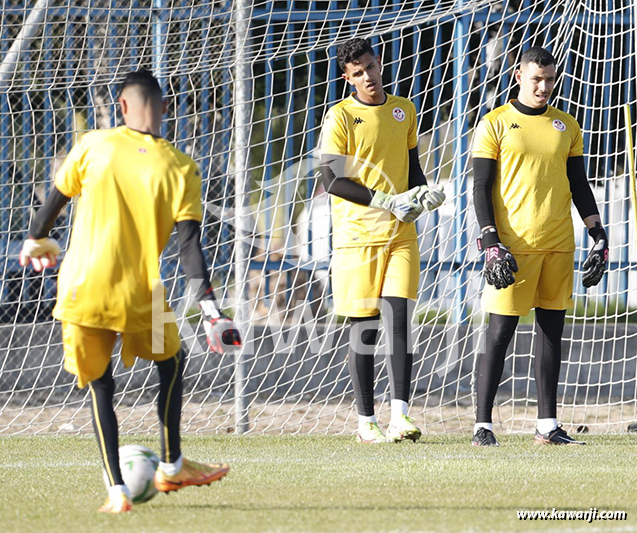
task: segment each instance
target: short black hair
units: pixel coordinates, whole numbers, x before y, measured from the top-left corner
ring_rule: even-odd
[[[142,68],[142,69],[128,73],[120,86],[119,94],[121,95],[126,88],[134,86],[138,88],[145,100],[155,99],[160,101],[162,98],[162,92],[158,81],[150,71]]]
[[[337,59],[339,66],[344,73],[345,71],[345,65],[348,63],[358,63],[359,58],[367,53],[368,53],[375,57],[376,56],[369,40],[361,38],[353,38],[339,45],[337,49]]]
[[[524,52],[521,58],[521,65],[524,64],[532,63],[536,64],[541,67],[545,67],[551,65],[556,65],[555,59],[551,53],[547,50],[539,46],[533,46]]]

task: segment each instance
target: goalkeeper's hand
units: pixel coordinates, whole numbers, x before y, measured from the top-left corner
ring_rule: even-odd
[[[419,188],[418,197],[425,209],[430,212],[440,207],[444,202],[446,198],[443,187],[440,185],[434,185],[430,187],[422,184]]]
[[[373,208],[383,209],[389,211],[396,216],[397,219],[403,222],[408,223],[414,222],[422,213],[424,208],[419,198],[420,190],[422,186],[417,186],[403,193],[393,195],[379,191],[376,191],[369,205]]]
[[[31,263],[34,269],[39,272],[46,268],[53,267],[57,264],[57,257],[61,251],[59,246],[56,240],[49,238],[45,238],[37,239],[27,238],[24,243],[19,258],[20,266],[26,267]]]
[[[515,280],[513,273],[518,271],[518,266],[514,257],[510,252],[503,244],[498,242],[497,244],[487,247],[485,251],[486,255],[484,269],[483,273],[488,284],[495,286],[496,289],[502,289],[514,284]]]
[[[203,323],[206,334],[208,344],[211,350],[220,355],[237,350],[241,347],[242,343],[239,332],[234,323],[231,319],[227,317],[218,309],[213,300],[203,300],[198,303],[202,311],[203,319]]]
[[[607,268],[609,250],[608,245],[608,238],[606,232],[598,222],[594,227],[588,230],[589,235],[593,238],[595,242],[582,266],[585,271],[583,275],[583,285],[587,288],[597,285],[601,280]]]

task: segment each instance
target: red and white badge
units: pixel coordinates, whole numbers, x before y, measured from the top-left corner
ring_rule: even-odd
[[[405,113],[401,108],[397,107],[393,109],[393,116],[396,120],[400,122],[404,121],[405,117]]]
[[[552,123],[553,127],[558,131],[562,132],[566,130],[566,125],[560,120],[559,119],[555,119]]]

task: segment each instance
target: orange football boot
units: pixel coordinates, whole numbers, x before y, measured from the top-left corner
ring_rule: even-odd
[[[230,468],[228,464],[222,463],[208,464],[191,461],[184,458],[182,461],[182,467],[179,473],[173,476],[169,476],[161,470],[161,466],[157,469],[154,480],[155,486],[159,492],[168,492],[178,490],[188,486],[195,486],[208,485],[215,481],[219,480],[227,474]]]

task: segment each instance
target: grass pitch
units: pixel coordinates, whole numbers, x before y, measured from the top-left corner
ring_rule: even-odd
[[[183,454],[195,460],[225,460],[233,467],[226,479],[206,487],[190,487],[171,495],[160,495],[123,516],[105,516],[95,512],[105,499],[96,441],[88,437],[7,437],[0,439],[0,471],[3,481],[0,493],[0,530],[4,532],[129,532],[338,531],[501,531],[633,531],[637,532],[637,436],[587,435],[585,447],[533,447],[531,435],[502,436],[500,449],[474,449],[466,436],[424,436],[420,442],[369,446],[357,444],[352,437],[236,436],[184,437]],[[587,510],[591,508],[627,511],[626,521],[519,521],[516,510]],[[159,452],[158,439],[126,436],[120,444],[140,443]]]

